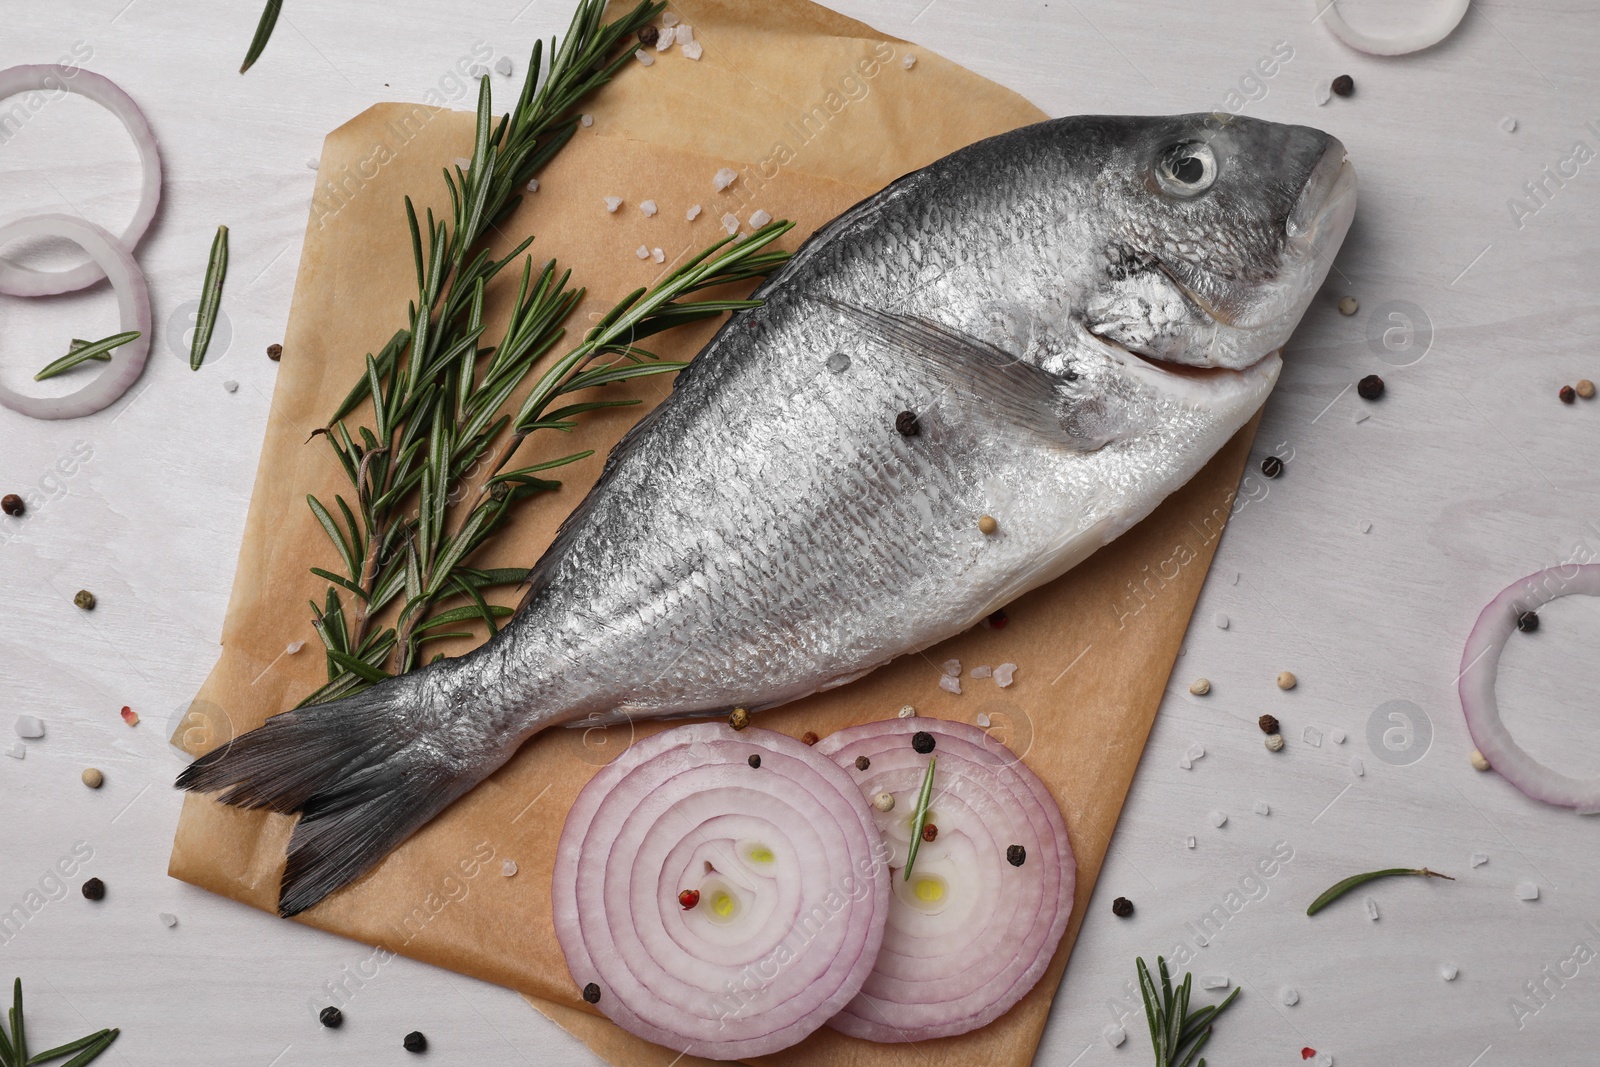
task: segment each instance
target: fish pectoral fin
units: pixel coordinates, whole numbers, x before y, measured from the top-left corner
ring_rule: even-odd
[[[997,346],[928,319],[879,310],[823,296],[818,301],[840,314],[872,341],[898,356],[926,368],[941,385],[940,394],[952,393],[1053,442],[1077,450],[1093,450],[1104,443],[1073,432],[1065,417],[1070,400],[1069,379],[1047,371]]]

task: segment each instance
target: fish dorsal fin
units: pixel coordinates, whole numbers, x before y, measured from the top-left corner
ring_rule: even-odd
[[[1080,450],[1091,450],[1103,444],[1074,433],[1065,419],[1070,402],[1069,384],[1073,379],[1051,373],[1003,349],[962,332],[924,318],[879,310],[821,295],[817,301],[843,315],[873,341],[897,355],[926,367],[946,391],[954,391],[997,417],[1032,431],[1052,442]]]

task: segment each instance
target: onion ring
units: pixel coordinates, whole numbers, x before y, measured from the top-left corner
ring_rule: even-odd
[[[816,1030],[855,996],[875,963],[889,909],[889,888],[882,847],[869,807],[847,775],[807,744],[757,727],[738,732],[718,722],[672,728],[637,743],[600,771],[579,794],[562,831],[552,884],[554,928],[574,980],[602,1013],[636,1036],[699,1056],[725,1060],[763,1055],[790,1046]]]
[[[1338,9],[1338,0],[1313,0],[1319,8],[1317,19],[1322,21],[1337,38],[1350,47],[1367,54],[1390,56],[1406,54],[1428,48],[1441,42],[1451,34],[1463,19],[1469,5],[1469,0],[1446,0],[1440,7],[1437,21],[1424,28],[1392,37],[1378,37],[1352,28],[1343,19]]]
[[[1574,808],[1580,814],[1600,814],[1600,778],[1579,779],[1560,773],[1535,759],[1515,743],[1501,720],[1495,690],[1498,663],[1505,644],[1515,630],[1518,616],[1568,594],[1600,596],[1600,564],[1571,565],[1546,569],[1518,580],[1502,591],[1481,613],[1465,645],[1458,689],[1465,719],[1473,742],[1494,770],[1530,798],[1558,806]]]
[[[130,253],[144,236],[157,210],[161,195],[162,169],[158,146],[146,117],[129,95],[108,78],[86,70],[57,65],[18,65],[0,72],[0,100],[26,91],[73,92],[101,104],[123,123],[139,152],[142,174],[141,196],[132,218],[118,240]],[[65,271],[47,272],[0,260],[0,293],[23,297],[52,295],[80,290],[107,276],[102,264],[93,260]]]
[[[1066,929],[1074,899],[1075,863],[1059,808],[1042,781],[1012,753],[975,726],[920,717],[870,723],[833,733],[815,747],[847,770],[865,797],[889,792],[897,801],[891,810],[874,814],[891,853],[888,862],[894,875],[888,927],[876,963],[860,994],[828,1023],[830,1027],[855,1037],[884,1042],[905,1042],[957,1035],[986,1025],[1013,1007],[1042,977]],[[930,757],[914,750],[912,737],[922,731],[934,737],[937,760],[928,820],[938,828],[934,839],[921,843],[909,882],[902,876],[915,800]]]
[[[111,359],[91,382],[69,395],[57,397],[39,397],[20,394],[0,384],[0,405],[37,419],[74,418],[98,412],[118,400],[141,374],[150,348],[152,323],[150,299],[145,277],[127,249],[101,226],[70,216],[45,213],[0,226],[0,244],[24,236],[55,236],[73,241],[88,253],[92,262],[110,278],[118,300],[121,331],[138,331],[141,336],[114,350]]]

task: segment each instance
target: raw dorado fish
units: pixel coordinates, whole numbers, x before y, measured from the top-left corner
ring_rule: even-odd
[[[765,305],[735,314],[676,381],[674,392],[615,447],[598,482],[539,561],[520,612],[486,645],[335,702],[288,711],[191,764],[177,783],[240,806],[298,813],[281,888],[280,912],[296,914],[355,879],[548,726],[592,719],[661,717],[767,707],[848,682],[899,656],[959,633],[1020,594],[1061,574],[1142,519],[1197,471],[1261,406],[1279,375],[1281,348],[1324,277],[1355,211],[1355,176],[1339,141],[1314,129],[1219,114],[1170,117],[1073,117],[1036,124],[968,146],[896,182],[819,230],[758,292]]]

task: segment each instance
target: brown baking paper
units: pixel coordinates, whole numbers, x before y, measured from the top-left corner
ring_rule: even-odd
[[[898,176],[977,139],[1045,117],[1020,97],[932,54],[804,1],[690,0],[673,7],[705,49],[698,63],[671,48],[648,67],[634,63],[587,107],[593,115],[493,239],[497,255],[531,232],[535,264],[555,256],[590,293],[568,324],[575,333],[627,291],[650,282],[716,237],[721,216],[762,210],[798,222],[785,247]],[[924,714],[976,722],[979,716],[1048,783],[1064,812],[1079,866],[1073,919],[1045,979],[1007,1015],[977,1033],[910,1046],[869,1045],[825,1030],[766,1062],[885,1066],[1030,1063],[1248,453],[1253,423],[1149,519],[1063,578],[1016,601],[1004,629],[979,628],[920,655],[907,656],[858,682],[760,715],[761,725],[798,735],[890,716],[908,702]],[[174,738],[193,754],[207,751],[296,703],[326,678],[307,604],[327,588],[306,569],[337,564],[304,499],[349,490],[326,443],[309,439],[355,382],[365,357],[402,325],[415,282],[400,198],[446,208],[439,168],[471,151],[472,116],[407,104],[379,104],[333,132],[325,143],[277,383],[218,661]],[[694,1064],[693,1050],[659,1048],[622,1032],[580,1000],[551,929],[549,883],[556,842],[571,801],[597,768],[660,723],[549,731],[391,855],[367,878],[299,917],[298,921],[515,989],[613,1064]],[[169,867],[171,875],[262,909],[274,909],[291,819],[186,797]],[[564,488],[530,504],[479,564],[531,565],[599,473],[606,451],[668,386],[659,378],[624,385],[646,406],[590,412],[573,434],[531,439],[520,455],[531,461],[593,448],[594,456],[560,470]],[[1010,689],[970,678],[961,697],[939,690],[934,664],[952,656],[968,664],[1020,664]],[[652,339],[664,358],[690,358],[716,329],[711,322]],[[715,192],[711,176],[724,165],[741,172],[731,189]],[[635,256],[639,246],[662,249],[664,264]],[[625,207],[608,215],[600,199],[624,196]],[[636,205],[654,198],[661,213],[647,219]],[[503,290],[489,304],[503,314]]]

